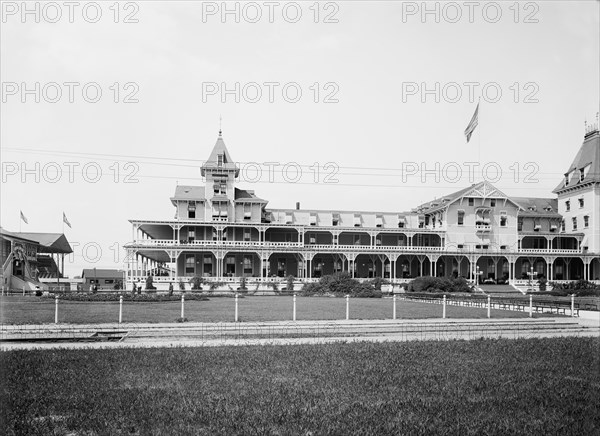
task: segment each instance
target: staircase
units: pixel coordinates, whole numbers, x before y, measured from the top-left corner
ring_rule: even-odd
[[[478,287],[485,293],[493,296],[496,295],[506,295],[510,294],[515,295],[522,295],[523,293],[519,290],[511,285],[505,284],[498,285],[490,284],[482,284]]]

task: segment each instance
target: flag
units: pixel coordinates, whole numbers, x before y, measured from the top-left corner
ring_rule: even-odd
[[[20,211],[20,219],[27,224],[28,224],[28,220],[27,219],[24,215],[22,211]]]
[[[464,132],[468,143],[471,137],[471,136],[478,124],[478,118],[479,102],[470,122]]]
[[[65,213],[63,211],[63,221],[70,229],[71,227],[71,225],[67,218]]]

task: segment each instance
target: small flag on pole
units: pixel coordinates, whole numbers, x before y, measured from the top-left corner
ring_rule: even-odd
[[[64,224],[66,224],[70,229],[71,227],[71,225],[67,218],[65,213],[63,211],[63,220]]]
[[[478,124],[478,118],[479,102],[470,122],[464,132],[467,140],[467,144],[470,140],[471,136]]]
[[[28,220],[27,219],[24,215],[22,211],[20,211],[20,219],[27,224],[28,224]]]

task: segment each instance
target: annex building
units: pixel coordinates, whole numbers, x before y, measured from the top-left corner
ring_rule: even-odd
[[[411,211],[398,213],[332,210],[273,209],[252,191],[237,186],[238,167],[230,155],[220,131],[215,145],[201,171],[206,183],[202,186],[177,186],[171,201],[176,213],[173,220],[132,220],[133,240],[126,245],[129,261],[126,272],[127,288],[151,274],[159,290],[195,276],[217,281],[238,281],[242,275],[256,282],[279,280],[290,275],[306,282],[334,272],[346,271],[358,278],[382,277],[398,284],[421,275],[477,277],[515,284],[530,277],[545,277],[549,280],[600,279],[600,138],[597,125],[587,129],[583,143],[552,195],[547,198],[511,197],[485,181],[420,205]]]

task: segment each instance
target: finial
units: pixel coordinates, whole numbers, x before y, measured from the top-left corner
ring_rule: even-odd
[[[222,135],[222,117],[220,114],[219,123],[219,137],[223,136]]]

